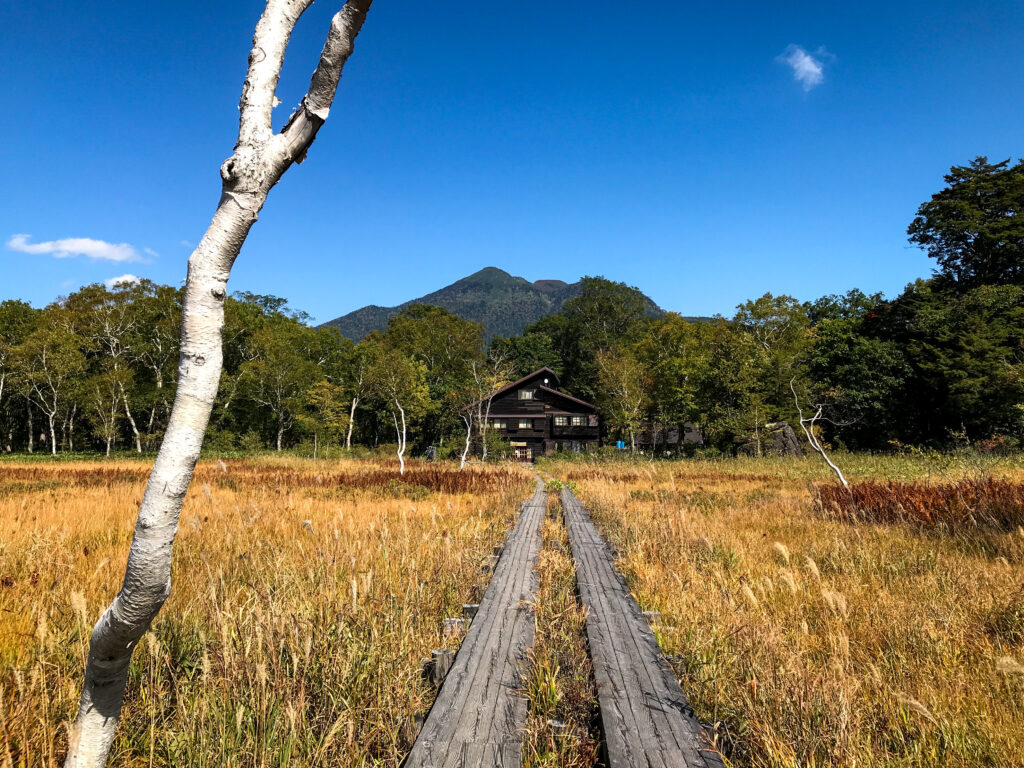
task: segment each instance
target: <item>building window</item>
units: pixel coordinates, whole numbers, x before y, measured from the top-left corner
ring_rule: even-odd
[[[585,417],[582,415],[572,415],[572,426],[576,427],[580,425],[580,427],[585,425]]]
[[[506,429],[507,425],[506,420],[502,419],[492,419],[491,426],[496,429]]]
[[[535,398],[535,390],[529,389],[520,389],[518,392],[518,400],[531,400]]]
[[[533,428],[533,423],[531,419],[519,419],[519,430],[528,430]]]
[[[554,425],[560,427],[564,427],[568,425],[568,417],[563,415],[555,415],[554,418]]]

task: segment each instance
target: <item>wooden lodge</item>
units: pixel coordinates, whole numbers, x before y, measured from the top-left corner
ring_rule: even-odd
[[[556,451],[586,452],[599,445],[600,431],[597,410],[594,405],[559,391],[559,378],[551,368],[543,367],[496,391],[490,398],[489,428],[506,437],[512,449],[514,458],[521,461],[532,461],[540,455],[549,455]],[[469,407],[476,410],[478,403]]]

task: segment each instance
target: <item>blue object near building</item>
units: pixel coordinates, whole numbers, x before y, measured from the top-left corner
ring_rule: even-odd
[[[616,448],[620,450],[624,450],[626,446],[625,441],[621,440],[620,440],[616,442]]]

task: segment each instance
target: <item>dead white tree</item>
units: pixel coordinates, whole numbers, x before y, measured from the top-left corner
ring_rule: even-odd
[[[168,425],[141,503],[121,590],[93,629],[77,719],[69,731],[69,749],[65,763],[66,768],[96,768],[106,763],[120,715],[131,654],[169,595],[172,548],[180,512],[206,432],[222,369],[222,332],[227,282],[234,262],[271,189],[293,163],[302,161],[328,115],[344,67],[372,0],[348,0],[333,18],[307,93],[280,133],[272,129],[272,111],[278,101],[275,92],[292,28],[314,0],[269,0],[256,26],[240,101],[239,132],[233,155],[221,165],[222,195],[210,225],[189,260],[183,307],[178,384]]]
[[[818,421],[823,419],[824,405],[819,403],[813,406],[815,414],[809,418],[805,417],[801,407],[800,400],[795,388],[795,378],[790,380],[790,388],[793,395],[798,413],[800,425],[812,449],[819,454],[836,475],[843,486],[849,489],[849,484],[842,472],[827,454],[815,433],[815,427]]]

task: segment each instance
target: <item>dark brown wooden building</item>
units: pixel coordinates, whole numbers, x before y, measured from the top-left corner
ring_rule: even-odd
[[[496,391],[491,398],[489,428],[505,436],[513,450],[514,459],[530,461],[541,455],[548,455],[558,450],[578,452],[589,451],[599,444],[600,432],[597,410],[594,405],[559,391],[559,378],[552,369],[544,367]]]

